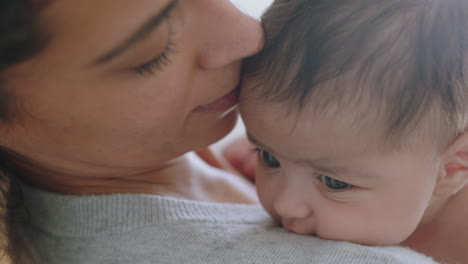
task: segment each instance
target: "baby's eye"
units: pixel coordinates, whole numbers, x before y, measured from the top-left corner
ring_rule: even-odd
[[[339,181],[328,176],[324,175],[320,175],[320,179],[322,180],[323,184],[325,184],[328,189],[335,191],[340,191],[348,189],[353,186],[349,184],[341,181]]]
[[[259,149],[256,150],[259,152],[259,157],[262,163],[268,168],[277,168],[281,167],[281,165],[279,161],[272,155],[269,152]]]

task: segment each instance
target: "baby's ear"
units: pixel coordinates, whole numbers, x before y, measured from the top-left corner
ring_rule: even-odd
[[[438,196],[444,196],[446,197],[454,195],[468,183],[468,133],[464,133],[448,146],[443,153],[443,165],[440,172],[439,171],[438,179],[434,194]]]

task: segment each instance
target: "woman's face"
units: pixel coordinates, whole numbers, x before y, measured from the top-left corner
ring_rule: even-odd
[[[237,104],[236,88],[239,84],[242,59],[257,52],[261,48],[263,41],[261,28],[257,21],[243,14],[227,0],[141,0],[137,1],[119,0],[63,0],[54,2],[41,13],[42,21],[50,33],[51,41],[43,51],[34,58],[10,69],[5,74],[9,90],[16,99],[16,121],[2,133],[2,145],[53,169],[94,173],[111,168],[148,168],[165,162],[185,152],[209,145],[228,133],[236,121],[237,113],[229,110]]]

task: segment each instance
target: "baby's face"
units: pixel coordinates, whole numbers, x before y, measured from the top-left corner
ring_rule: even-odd
[[[431,203],[439,165],[435,157],[422,148],[415,147],[410,150],[384,150],[382,140],[377,137],[379,129],[362,129],[354,120],[350,111],[331,114],[325,112],[315,113],[310,109],[305,108],[299,115],[294,112],[289,113],[284,104],[259,101],[249,88],[242,89],[240,109],[250,139],[259,149],[256,181],[259,198],[266,210],[289,231],[305,235],[315,235],[324,239],[343,240],[370,245],[387,245],[398,244],[407,238],[424,219],[426,209]]]

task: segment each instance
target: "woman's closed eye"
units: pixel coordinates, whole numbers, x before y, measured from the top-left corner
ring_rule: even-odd
[[[140,65],[133,68],[135,69],[133,69],[137,74],[144,75],[154,75],[156,72],[161,70],[171,62],[170,59],[169,55],[177,52],[176,49],[176,43],[173,39],[172,36],[172,32],[171,34],[170,32],[169,37],[164,50],[155,58],[151,59],[151,60]]]
[[[281,166],[281,164],[273,155],[266,151],[258,148],[254,149],[258,152],[258,158],[261,164],[265,167],[271,169],[280,168]]]
[[[319,178],[321,181],[327,188],[328,189],[332,191],[344,191],[349,189],[353,187],[353,185],[347,183],[342,181],[337,180],[326,175],[323,175],[323,174],[319,176]]]

